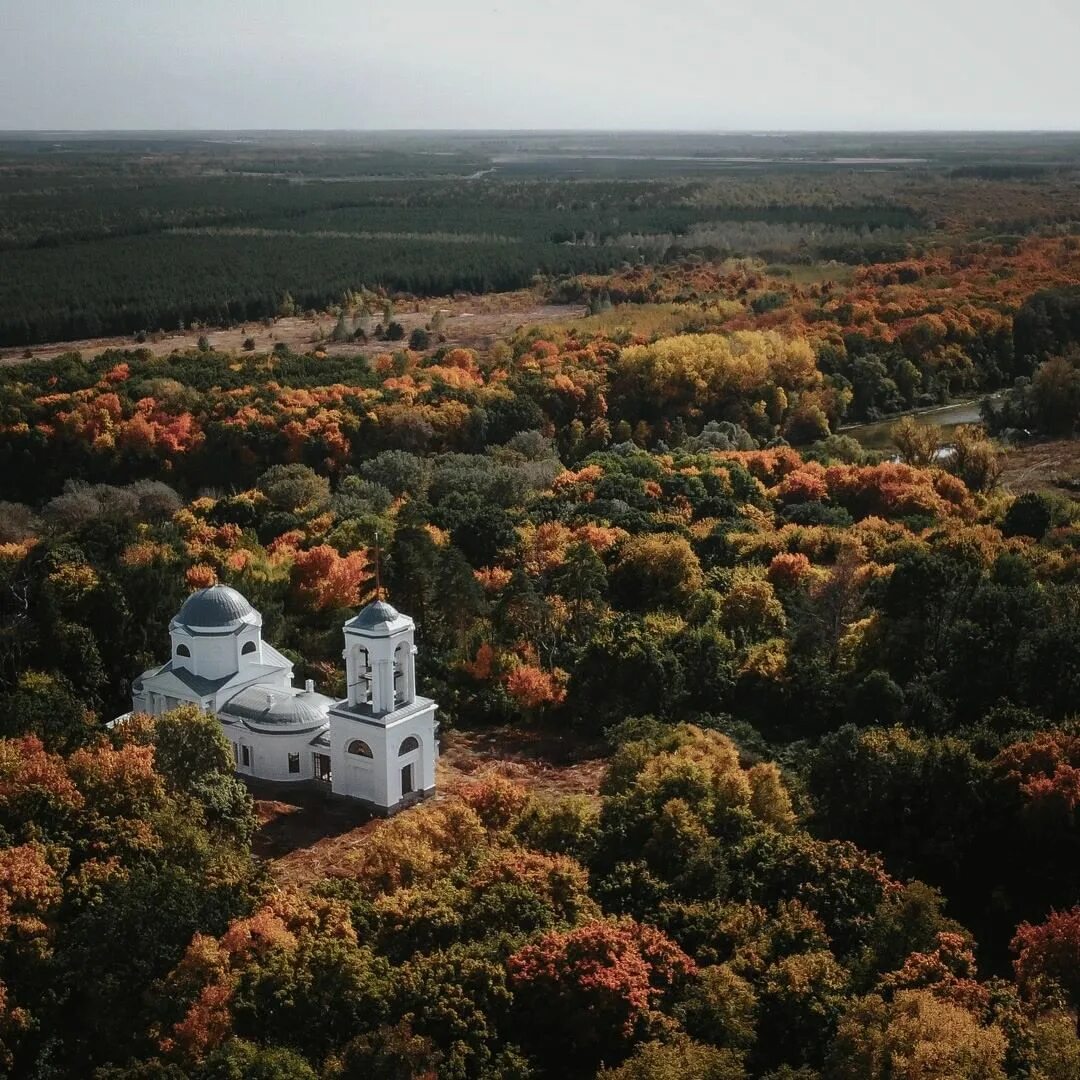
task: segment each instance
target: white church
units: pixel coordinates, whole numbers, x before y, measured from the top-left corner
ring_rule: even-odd
[[[133,684],[132,712],[159,714],[187,703],[216,716],[233,749],[237,773],[260,780],[321,786],[333,794],[363,801],[381,813],[390,814],[434,792],[437,745],[436,702],[416,694],[414,622],[381,600],[370,603],[344,625],[347,698],[337,701],[316,692],[310,679],[302,689],[293,685],[293,664],[261,637],[262,617],[239,592],[228,586],[216,585],[193,592],[170,623],[171,657],[165,664],[144,673]]]

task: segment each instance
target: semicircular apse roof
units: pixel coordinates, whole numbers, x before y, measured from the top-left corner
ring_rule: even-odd
[[[293,734],[319,728],[326,725],[328,709],[333,703],[329,697],[312,691],[300,691],[294,688],[285,689],[254,684],[242,690],[231,698],[219,711],[224,717],[241,720],[248,728],[267,733]]]

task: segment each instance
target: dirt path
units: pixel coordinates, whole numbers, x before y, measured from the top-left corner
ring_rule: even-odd
[[[108,349],[144,348],[159,356],[197,347],[200,336],[205,336],[213,349],[227,353],[242,351],[246,338],[252,338],[257,352],[268,352],[281,342],[299,354],[320,346],[329,355],[354,355],[359,351],[370,353],[403,347],[404,342],[381,342],[372,338],[365,344],[328,342],[337,317],[324,313],[313,317],[303,316],[278,318],[269,328],[255,321],[229,330],[205,328],[154,336],[140,345],[130,337],[97,338],[35,346],[30,350],[34,359],[52,359],[67,352],[78,351],[85,357],[94,356]],[[587,314],[582,305],[546,304],[531,291],[483,296],[397,303],[392,317],[408,332],[428,324],[437,310],[442,312],[444,345],[483,348],[525,325],[573,320]],[[24,349],[9,348],[0,353],[0,365],[24,363]],[[370,330],[381,320],[377,314],[368,320]]]

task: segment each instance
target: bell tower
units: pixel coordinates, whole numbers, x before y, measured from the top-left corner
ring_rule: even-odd
[[[370,603],[344,625],[346,681],[346,696],[329,710],[333,792],[367,801],[383,813],[390,813],[434,792],[437,747],[436,702],[416,694],[414,622],[383,600]]]
[[[415,700],[415,625],[411,619],[398,613],[390,604],[379,601],[368,606],[344,625],[347,699],[350,706],[369,709],[374,716],[384,715]]]

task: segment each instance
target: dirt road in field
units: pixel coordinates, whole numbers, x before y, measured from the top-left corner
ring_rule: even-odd
[[[159,356],[196,347],[200,337],[205,336],[214,350],[229,353],[242,351],[245,339],[252,338],[255,352],[265,353],[282,343],[298,354],[320,347],[329,355],[371,353],[404,347],[406,341],[382,342],[369,336],[381,317],[378,313],[368,318],[369,338],[367,344],[328,341],[337,320],[333,315],[278,317],[269,328],[255,321],[229,330],[205,328],[154,336],[139,345],[130,337],[108,337],[41,345],[30,348],[33,359],[51,359],[74,350],[89,358],[109,349],[144,348]],[[441,312],[443,344],[481,349],[525,326],[574,320],[587,314],[583,305],[544,304],[534,293],[522,292],[485,296],[396,303],[392,318],[403,326],[407,335],[416,328],[428,326],[437,312]],[[25,362],[24,349],[11,347],[0,351],[0,365]]]

